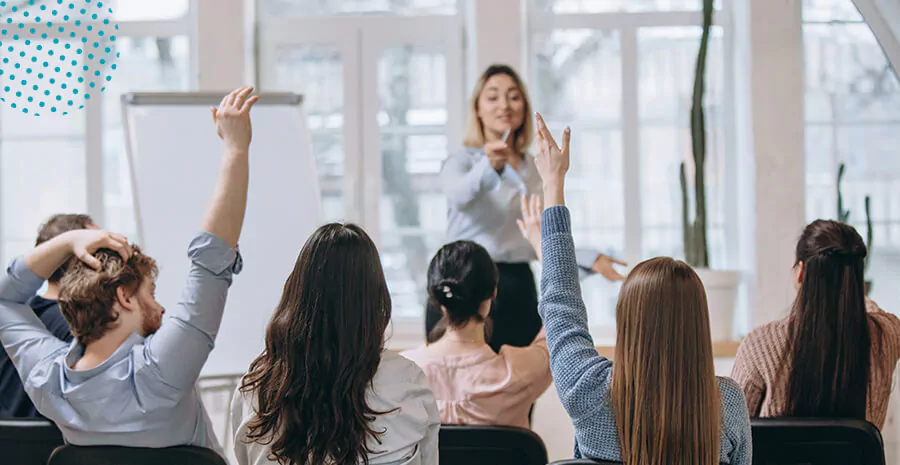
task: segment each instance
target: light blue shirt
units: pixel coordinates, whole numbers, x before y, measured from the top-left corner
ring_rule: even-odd
[[[85,446],[110,445],[141,447],[163,447],[181,445],[196,445],[221,451],[195,385],[201,369],[214,345],[233,275],[240,272],[242,261],[239,252],[216,236],[203,232],[193,239],[188,250],[191,266],[179,305],[166,312],[164,322],[156,333],[146,338],[133,333],[106,361],[88,371],[69,368],[84,355],[84,346],[75,341],[70,345],[54,337],[25,303],[42,286],[42,280],[29,269],[22,258],[12,260],[5,275],[0,275],[0,341],[18,370],[26,391],[40,413],[56,423],[68,443]]]
[[[448,241],[468,240],[478,243],[487,250],[495,262],[510,263],[530,262],[536,259],[536,253],[520,232],[516,220],[521,218],[521,194],[542,195],[542,181],[531,156],[526,154],[517,171],[508,165],[499,174],[494,170],[482,149],[466,148],[451,154],[445,162],[441,174],[442,188],[448,202]]]

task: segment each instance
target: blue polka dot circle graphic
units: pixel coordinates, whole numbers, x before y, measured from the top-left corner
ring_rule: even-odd
[[[116,70],[119,54],[116,50],[118,26],[112,20],[113,10],[106,0],[0,0],[0,101],[12,108],[33,116],[50,114],[67,115],[74,111],[84,109],[88,101],[98,98],[112,79],[112,73]]]

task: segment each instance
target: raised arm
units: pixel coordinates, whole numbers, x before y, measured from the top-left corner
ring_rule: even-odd
[[[38,363],[58,350],[65,349],[68,344],[53,336],[37,316],[24,302],[34,295],[46,279],[67,260],[74,255],[94,268],[99,267],[99,263],[91,254],[100,248],[116,250],[127,260],[132,251],[123,236],[99,230],[78,230],[64,233],[42,244],[29,252],[23,258],[15,259],[9,266],[5,274],[0,275],[0,341],[16,367],[23,382]]]
[[[613,363],[598,354],[589,333],[586,309],[581,294],[570,227],[569,212],[564,206],[555,206],[545,211],[543,217],[543,265],[541,281],[541,299],[538,309],[546,330],[552,374],[562,403],[573,420],[588,416],[607,404],[608,389],[606,385]]]
[[[593,415],[599,410],[607,406],[608,382],[612,369],[612,362],[598,354],[588,330],[587,316],[580,288],[569,214],[564,204],[564,178],[569,166],[569,129],[565,133],[561,150],[556,144],[543,122],[539,114],[537,120],[537,143],[539,152],[535,162],[543,180],[544,200],[548,208],[542,214],[542,246],[543,266],[541,284],[541,299],[538,309],[545,326],[553,376],[561,402],[574,422]]]
[[[516,370],[524,375],[524,379],[528,381],[526,387],[527,398],[526,402],[530,404],[537,400],[553,382],[550,367],[549,351],[546,338],[546,331],[542,328],[531,345],[522,348],[505,346],[501,349],[501,354],[506,350],[512,350],[519,353]]]
[[[221,321],[232,276],[240,271],[242,261],[236,248],[244,220],[249,179],[249,147],[252,137],[250,111],[258,97],[249,95],[253,88],[243,87],[226,96],[218,108],[213,108],[213,119],[218,134],[224,142],[224,154],[220,165],[218,178],[211,201],[202,222],[203,232],[192,240],[188,250],[191,268],[178,306],[168,313],[169,317],[157,333],[148,339],[145,350],[146,363],[156,368],[155,374],[166,384],[182,390],[191,389],[213,346]]]
[[[258,96],[248,97],[253,87],[244,87],[233,92],[224,98],[219,108],[212,109],[212,115],[218,134],[224,141],[225,150],[212,200],[203,220],[203,230],[217,236],[233,247],[237,246],[244,219],[249,181],[249,147],[252,137],[252,129],[249,114],[250,110],[257,100]]]

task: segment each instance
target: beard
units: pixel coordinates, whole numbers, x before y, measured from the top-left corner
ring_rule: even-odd
[[[150,310],[142,310],[142,332],[144,337],[148,337],[158,331],[161,326],[162,316],[163,312],[154,312]]]

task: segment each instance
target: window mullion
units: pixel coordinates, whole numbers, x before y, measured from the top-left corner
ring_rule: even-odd
[[[625,259],[630,263],[638,263],[642,257],[642,234],[641,169],[639,105],[639,87],[637,28],[627,27],[620,30],[622,71],[622,120],[624,213],[625,229],[624,233]]]

